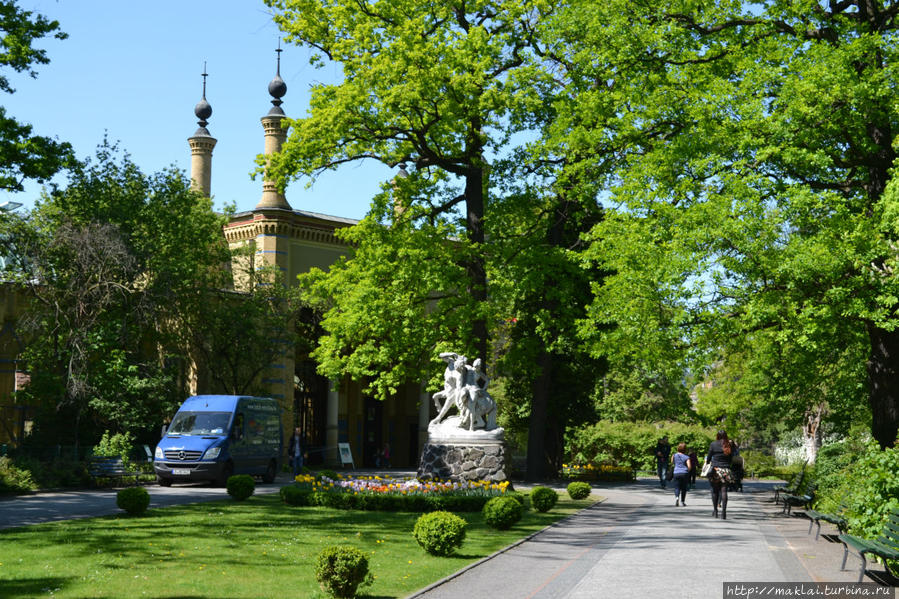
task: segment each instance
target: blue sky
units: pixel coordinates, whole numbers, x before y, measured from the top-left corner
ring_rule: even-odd
[[[36,133],[72,143],[79,158],[91,157],[105,134],[123,147],[146,174],[172,165],[188,173],[191,157],[187,140],[198,127],[193,109],[201,97],[204,60],[208,74],[206,97],[214,110],[207,127],[218,142],[213,154],[212,193],[217,209],[233,201],[239,210],[251,210],[261,198],[261,179],[251,180],[255,156],[263,150],[263,134],[260,119],[271,107],[267,86],[274,75],[279,32],[265,5],[254,0],[156,0],[147,3],[130,0],[19,0],[19,6],[59,21],[62,30],[70,35],[67,40],[43,40],[38,44],[47,51],[50,64],[39,67],[37,79],[12,74],[11,79],[17,93],[0,95],[0,100],[14,118],[33,125]],[[385,166],[372,162],[347,166],[319,178],[310,189],[307,180],[295,181],[286,192],[292,208],[351,218],[362,218],[381,182],[391,179],[393,172]],[[314,81],[337,81],[340,73],[332,68],[316,69],[309,65],[306,49],[283,44],[281,75],[289,87],[282,107],[289,116],[302,117],[308,104],[308,89]],[[31,206],[41,187],[32,183],[23,194],[0,193],[0,201],[11,200]]]

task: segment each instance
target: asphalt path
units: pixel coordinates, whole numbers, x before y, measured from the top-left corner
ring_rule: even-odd
[[[103,516],[120,512],[116,504],[116,496],[119,488],[112,489],[45,492],[16,496],[0,500],[0,530],[52,521]],[[162,487],[154,484],[146,486],[151,498],[150,508],[228,499],[226,488],[215,487],[202,483],[177,483],[169,487]],[[276,493],[291,480],[288,475],[281,475],[273,484],[257,483],[255,494]]]

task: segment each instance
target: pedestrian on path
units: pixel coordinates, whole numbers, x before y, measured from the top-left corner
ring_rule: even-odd
[[[672,459],[673,465],[673,479],[675,483],[675,506],[684,505],[687,491],[689,484],[691,461],[686,453],[686,444],[682,442],[677,445],[677,450]]]
[[[667,484],[666,478],[671,449],[667,436],[663,436],[658,442],[655,449],[655,454],[657,462],[657,471],[661,487],[665,488]]]
[[[728,499],[727,490],[728,485],[733,483],[734,479],[731,469],[732,459],[738,454],[738,450],[728,438],[727,433],[723,430],[719,430],[714,441],[710,445],[706,461],[712,464],[708,476],[712,490],[713,516],[717,518],[720,504],[721,510],[721,518],[726,520],[726,511]]]
[[[692,490],[695,486],[698,468],[698,457],[695,450],[691,449],[691,450],[688,456],[690,461],[689,480],[690,486],[688,487]]]

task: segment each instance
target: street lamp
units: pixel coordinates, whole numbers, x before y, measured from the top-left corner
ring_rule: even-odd
[[[5,212],[11,212],[23,206],[23,204],[19,202],[11,201],[6,201],[1,203],[0,204],[0,211]]]

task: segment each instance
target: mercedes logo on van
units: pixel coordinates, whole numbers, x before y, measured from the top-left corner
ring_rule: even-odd
[[[179,460],[183,461],[185,458],[185,456],[184,451],[179,451],[178,456]]]

